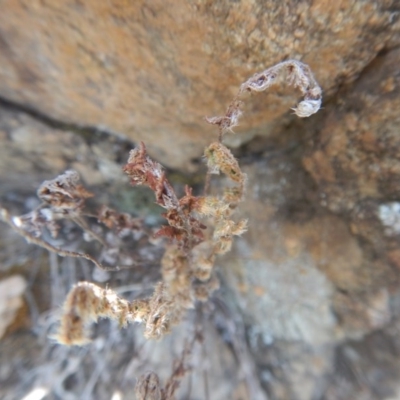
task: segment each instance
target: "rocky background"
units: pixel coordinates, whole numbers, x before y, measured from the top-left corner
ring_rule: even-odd
[[[241,211],[249,220],[249,232],[237,241],[234,252],[219,261],[222,289],[204,311],[203,344],[194,352],[191,379],[183,384],[178,399],[373,400],[400,400],[400,108],[400,6],[396,0],[212,1],[100,1],[0,0],[0,199],[14,213],[26,212],[36,206],[35,190],[41,182],[71,168],[77,170],[99,201],[117,204],[122,210],[155,219],[147,194],[134,195],[121,170],[130,149],[140,140],[145,141],[151,155],[169,169],[177,187],[201,182],[204,171],[201,158],[203,148],[215,138],[216,132],[202,118],[222,114],[241,83],[255,73],[285,59],[294,58],[309,64],[324,92],[323,110],[308,119],[299,120],[289,112],[299,95],[284,84],[248,98],[240,125],[225,141],[232,147],[249,179],[246,199]],[[100,324],[94,343],[82,349],[67,349],[53,344],[48,338],[67,289],[78,279],[88,278],[119,286],[126,281],[143,291],[126,271],[122,278],[97,275],[85,265],[55,257],[28,244],[2,224],[0,230],[0,365],[0,398],[15,399],[35,390],[43,399],[134,399],[133,388],[138,374],[152,368],[165,380],[185,338],[185,325],[157,345],[144,343],[138,328],[120,331],[112,325]],[[189,314],[188,327],[198,317]]]

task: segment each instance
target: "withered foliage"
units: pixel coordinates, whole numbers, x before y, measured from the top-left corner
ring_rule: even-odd
[[[158,376],[155,372],[148,371],[141,375],[137,380],[135,389],[136,400],[174,400],[176,392],[180,386],[182,380],[187,373],[191,371],[191,367],[189,365],[189,358],[191,355],[195,342],[202,339],[197,331],[191,342],[186,342],[179,358],[174,361],[172,372],[169,378],[163,387]]]
[[[121,213],[114,210],[107,206],[103,205],[100,209],[97,216],[98,221],[117,233],[121,237],[125,237],[134,232],[143,232],[143,223],[142,219],[138,218],[133,218],[130,214],[126,213]]]
[[[94,263],[96,267],[106,270],[116,270],[138,264],[140,260],[132,254],[127,254],[124,250],[120,239],[130,236],[135,238],[147,234],[142,220],[135,218],[125,213],[120,213],[106,206],[102,206],[96,215],[86,214],[85,208],[87,199],[94,196],[79,183],[80,178],[76,171],[67,171],[53,180],[43,181],[36,194],[43,201],[36,209],[24,215],[12,217],[6,209],[0,207],[0,218],[29,242],[44,248],[63,257],[73,257],[86,259]],[[58,243],[59,233],[62,226],[66,221],[79,226],[84,234],[85,241],[96,240],[102,247],[101,255],[96,257],[89,254],[60,247]],[[101,225],[115,233],[103,232]],[[93,218],[97,220],[97,224],[93,222]]]
[[[179,200],[172,186],[167,180],[163,167],[148,156],[144,143],[140,143],[139,147],[136,148],[130,152],[128,162],[123,169],[130,177],[132,185],[143,185],[147,186],[154,191],[156,199],[156,203],[167,211],[163,214],[169,225],[161,228],[156,234],[156,236],[165,236],[178,241],[186,250],[190,250],[193,246],[202,241],[204,237],[202,230],[206,228],[195,216],[193,213],[197,199],[192,196],[192,190],[186,186],[186,195]]]
[[[83,186],[79,184],[79,174],[75,171],[69,170],[52,180],[43,182],[37,191],[38,197],[42,200],[42,204],[34,210],[27,214],[22,216],[13,218],[14,222],[27,232],[31,233],[36,237],[41,237],[43,228],[47,228],[50,232],[53,238],[57,237],[60,227],[58,221],[65,219],[78,219],[85,205],[86,200],[94,195],[86,190]]]
[[[256,74],[241,85],[239,91],[228,107],[225,116],[206,118],[209,123],[219,126],[218,140],[210,144],[205,150],[204,155],[208,170],[204,195],[195,197],[191,188],[187,186],[184,195],[179,198],[167,178],[163,167],[149,157],[144,142],[131,151],[124,171],[129,177],[132,185],[145,185],[154,192],[155,202],[165,210],[164,217],[167,224],[154,233],[156,237],[165,237],[167,242],[161,264],[162,281],[156,285],[151,297],[130,302],[121,298],[111,289],[104,289],[92,283],[82,281],[72,288],[65,302],[57,339],[60,343],[81,345],[89,341],[89,325],[101,318],[115,319],[122,326],[132,322],[138,322],[144,325],[144,335],[148,338],[159,338],[170,331],[172,327],[180,322],[188,309],[194,307],[196,301],[206,301],[219,286],[214,267],[217,256],[228,252],[231,248],[234,236],[239,236],[247,230],[247,221],[235,218],[235,213],[245,194],[246,175],[242,172],[237,161],[230,151],[222,142],[223,135],[238,125],[242,104],[241,95],[248,91],[261,92],[277,82],[278,75],[283,74],[289,83],[300,90],[304,98],[293,111],[300,117],[308,117],[320,108],[322,91],[316,82],[308,66],[298,61],[289,60]],[[2,219],[29,240],[63,256],[69,255],[88,258],[98,266],[103,267],[99,262],[87,254],[68,252],[53,246],[41,237],[44,228],[48,229],[53,236],[57,236],[59,219],[69,219],[78,225],[90,236],[98,241],[106,250],[120,251],[90,226],[83,211],[85,200],[92,195],[79,184],[79,178],[76,172],[68,171],[56,179],[44,182],[37,192],[43,203],[38,209],[24,216],[11,218],[3,208]],[[97,216],[98,221],[120,237],[143,231],[143,225],[140,220],[103,206]],[[208,183],[213,174],[223,174],[229,183],[222,193],[215,195],[208,194]],[[153,393],[150,398],[164,398],[156,377],[150,374],[141,381]],[[172,398],[175,386],[172,382],[166,389]]]
[[[162,281],[156,287],[152,296],[146,299],[129,302],[120,298],[110,289],[105,290],[88,282],[80,283],[73,287],[64,306],[64,311],[57,339],[62,344],[81,344],[86,342],[89,338],[87,327],[100,318],[109,318],[119,321],[122,325],[135,321],[144,324],[144,335],[148,338],[159,338],[170,331],[173,326],[179,323],[187,310],[193,308],[196,300],[206,301],[219,284],[213,270],[216,255],[225,253],[230,250],[234,236],[240,235],[245,232],[247,224],[244,220],[236,222],[232,219],[237,204],[243,197],[245,178],[232,154],[222,143],[217,142],[210,145],[205,152],[210,173],[224,173],[232,182],[233,186],[219,197],[207,196],[194,196],[190,188],[186,186],[184,196],[178,198],[172,186],[167,180],[162,166],[150,158],[143,143],[131,152],[124,170],[129,176],[133,185],[145,185],[154,191],[156,202],[166,210],[164,216],[168,224],[156,232],[155,236],[165,236],[169,239],[161,264]],[[100,213],[100,220],[112,228],[121,220],[125,226],[133,227],[132,220],[103,208]]]
[[[220,133],[220,139],[227,131],[231,131],[238,123],[239,119],[242,114],[241,108],[243,103],[240,98],[245,92],[250,91],[260,92],[265,90],[277,83],[280,76],[283,76],[288,83],[301,91],[304,98],[293,110],[297,116],[302,118],[308,117],[317,112],[320,108],[322,100],[322,90],[315,79],[308,65],[296,60],[287,60],[256,74],[241,85],[238,92],[229,105],[224,116],[212,117],[207,117],[206,121],[219,127]]]
[[[81,185],[79,183],[80,178],[77,172],[70,170],[52,180],[44,181],[37,191],[38,197],[45,203],[55,212],[63,215],[74,214],[78,215],[84,206],[85,200],[93,196],[93,194],[88,191]]]

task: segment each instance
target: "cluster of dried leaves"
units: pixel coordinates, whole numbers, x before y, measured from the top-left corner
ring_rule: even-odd
[[[143,143],[130,152],[128,161],[124,168],[133,185],[145,185],[155,193],[155,202],[165,210],[164,217],[167,223],[153,235],[166,238],[165,252],[161,262],[162,280],[156,285],[152,296],[146,299],[138,299],[131,302],[119,297],[113,290],[102,288],[90,282],[80,282],[72,288],[65,302],[59,330],[56,337],[59,342],[68,345],[82,345],[90,340],[89,326],[100,318],[116,319],[122,327],[131,322],[141,322],[144,326],[144,335],[148,338],[160,338],[181,321],[187,310],[194,307],[196,301],[206,301],[219,286],[214,267],[217,256],[226,253],[231,249],[233,238],[245,232],[247,228],[247,220],[235,220],[234,213],[244,196],[246,177],[230,150],[222,142],[223,135],[238,125],[242,103],[240,97],[247,91],[264,91],[276,82],[279,74],[284,73],[289,83],[300,89],[304,98],[293,111],[300,117],[307,117],[318,111],[321,104],[321,91],[308,66],[298,61],[286,61],[255,75],[242,84],[237,94],[228,107],[225,116],[206,118],[206,122],[219,126],[219,139],[207,147],[204,153],[208,170],[203,196],[194,196],[191,188],[187,186],[184,195],[179,199],[162,166],[150,158]],[[98,259],[88,254],[64,249],[51,244],[44,236],[44,232],[49,232],[54,239],[60,230],[59,220],[69,220],[81,227],[87,236],[100,242],[104,249],[103,260],[115,255],[113,269],[117,269],[122,258],[120,247],[100,234],[91,227],[84,212],[85,201],[92,196],[79,182],[79,175],[73,171],[68,171],[55,179],[44,182],[38,190],[38,195],[43,203],[34,211],[19,217],[11,217],[6,209],[1,209],[1,218],[29,241],[61,256],[84,257],[100,268],[106,268]],[[113,238],[134,237],[146,231],[141,221],[103,206],[96,216],[98,222],[115,233]],[[177,385],[161,390],[156,376],[151,374],[138,381],[138,392],[145,387],[154,391],[157,399],[172,399]],[[220,195],[207,194],[211,175],[223,173],[230,182]]]
[[[128,256],[122,249],[121,240],[128,236],[137,239],[147,233],[142,221],[125,213],[120,213],[103,205],[96,215],[86,214],[85,209],[85,201],[94,195],[86,190],[79,182],[79,174],[75,171],[68,171],[52,180],[44,181],[36,192],[42,202],[37,208],[27,214],[12,217],[5,208],[0,207],[0,218],[21,235],[29,242],[44,248],[63,257],[71,257],[84,258],[92,262],[98,267],[105,270],[117,270],[121,268],[132,267],[141,261]],[[79,226],[84,233],[85,240],[96,240],[102,247],[102,253],[97,257],[85,253],[62,248],[56,245],[62,225],[67,221]],[[88,220],[97,220],[98,225],[94,227]],[[101,226],[107,230],[109,234],[104,235]],[[118,251],[117,257],[112,256]]]
[[[104,289],[88,282],[81,282],[72,289],[66,301],[57,340],[65,344],[84,344],[88,339],[87,326],[99,318],[108,318],[116,320],[122,325],[135,321],[144,324],[144,335],[148,338],[159,338],[170,331],[171,327],[180,322],[187,309],[193,308],[196,300],[206,301],[219,284],[213,269],[216,255],[225,253],[230,250],[234,236],[242,234],[246,229],[246,221],[234,222],[233,215],[237,205],[243,197],[245,178],[231,152],[220,141],[210,145],[205,152],[209,173],[223,172],[234,184],[219,197],[213,196],[194,196],[190,188],[186,186],[185,195],[179,199],[165,175],[165,172],[161,165],[149,158],[143,143],[131,152],[124,170],[129,176],[133,185],[145,185],[154,191],[156,203],[167,211],[163,214],[168,224],[160,228],[153,236],[166,237],[168,241],[161,263],[162,281],[156,285],[153,295],[149,298],[130,302],[120,298],[110,289]],[[112,226],[122,221],[125,228],[131,226],[131,220],[117,216],[112,212],[103,210],[99,216],[106,218],[103,222]]]

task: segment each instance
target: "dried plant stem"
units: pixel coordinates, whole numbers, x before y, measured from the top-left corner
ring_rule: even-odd
[[[243,103],[240,99],[243,94],[248,91],[252,91],[259,92],[264,91],[278,82],[278,77],[286,73],[286,79],[288,83],[296,88],[299,88],[304,98],[293,110],[297,116],[302,118],[310,116],[315,113],[320,109],[322,98],[322,90],[315,79],[308,65],[296,60],[288,60],[277,64],[261,72],[254,75],[242,84],[228,107],[224,116],[212,117],[207,117],[206,121],[219,127],[219,132],[218,141],[221,142],[223,135],[228,131],[233,132],[233,128],[238,125],[239,118],[242,114],[241,110]]]
[[[179,387],[182,380],[185,376],[191,369],[188,365],[188,360],[191,355],[193,347],[197,339],[196,334],[193,339],[190,343],[188,342],[185,343],[182,353],[179,359],[175,360],[172,373],[170,377],[166,383],[163,391],[163,395],[162,400],[172,400],[175,398],[175,394]]]
[[[106,241],[89,227],[88,223],[79,215],[73,217],[70,219],[78,225],[78,226],[82,228],[82,230],[88,233],[102,245],[106,248],[110,247]]]
[[[136,400],[174,400],[176,392],[179,388],[182,381],[186,374],[192,370],[188,363],[191,354],[196,341],[199,341],[199,332],[196,331],[191,341],[186,340],[180,357],[176,360],[174,362],[172,373],[163,388],[157,374],[148,370],[138,378],[135,388]]]
[[[93,257],[86,253],[76,252],[59,248],[59,247],[54,246],[40,238],[36,237],[17,225],[13,220],[13,218],[6,209],[1,207],[0,210],[0,219],[4,222],[8,224],[13,230],[25,238],[28,242],[36,245],[45,249],[62,257],[70,257],[81,258],[86,259],[90,261],[96,266],[104,270],[115,270],[115,268],[109,268],[105,267]]]
[[[89,282],[80,282],[71,289],[64,304],[60,327],[55,337],[60,343],[70,345],[81,345],[90,341],[88,329],[91,323],[96,322],[100,318],[106,318],[118,321],[121,326],[125,326],[129,323],[138,322],[144,324],[145,328],[144,336],[148,338],[159,338],[169,332],[172,326],[176,324],[181,320],[183,312],[186,308],[179,301],[175,301],[169,293],[165,284],[161,282],[157,284],[152,297],[142,300],[134,300],[130,302],[120,297],[112,289],[104,289]]]
[[[137,300],[130,303],[126,300],[119,297],[116,293],[111,290],[102,288],[89,282],[81,282],[74,286],[69,293],[64,304],[64,311],[60,327],[58,333],[55,337],[59,343],[70,345],[81,345],[90,341],[88,333],[89,324],[96,321],[100,318],[107,318],[116,320],[123,326],[132,321],[142,321],[144,315],[149,314],[148,305],[148,301]]]
[[[170,239],[161,262],[162,281],[156,285],[151,298],[128,302],[109,289],[105,289],[88,282],[79,283],[72,288],[66,299],[58,339],[63,344],[82,344],[89,340],[87,328],[99,318],[108,318],[116,320],[122,325],[136,321],[145,324],[144,334],[146,338],[158,338],[169,332],[173,326],[180,322],[188,309],[193,308],[196,300],[207,301],[220,284],[214,270],[215,258],[230,251],[235,236],[239,236],[247,231],[247,220],[235,221],[234,214],[245,193],[246,177],[234,155],[222,142],[223,134],[237,126],[241,115],[242,95],[249,91],[261,92],[275,84],[279,75],[284,76],[289,84],[300,89],[304,99],[293,109],[298,117],[308,117],[320,109],[322,92],[307,65],[297,60],[287,60],[256,74],[242,84],[227,109],[225,115],[206,119],[211,124],[218,126],[219,130],[218,140],[210,144],[205,150],[208,168],[203,196],[194,196],[190,187],[186,186],[184,195],[179,198],[167,178],[164,168],[149,156],[143,142],[131,151],[124,170],[130,178],[132,185],[145,185],[155,193],[155,202],[165,210],[164,216],[168,224],[160,228],[155,235]],[[11,217],[6,209],[0,209],[0,218],[28,241],[59,255],[87,259],[101,269],[114,271],[119,268],[106,268],[93,257],[85,253],[71,251],[56,247],[39,237],[46,227],[55,238],[60,229],[58,220],[69,219],[98,241],[106,249],[123,256],[123,252],[120,247],[111,248],[105,240],[90,227],[84,216],[85,201],[92,196],[79,182],[79,174],[75,171],[67,171],[54,179],[42,183],[37,193],[46,206],[21,217]],[[97,217],[98,221],[122,237],[145,229],[138,219],[103,206]],[[212,196],[208,194],[212,174],[224,174],[230,183],[219,196]],[[167,388],[173,395],[175,384],[172,380]]]

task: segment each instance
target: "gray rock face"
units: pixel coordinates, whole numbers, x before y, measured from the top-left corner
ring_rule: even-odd
[[[57,175],[68,169],[74,169],[78,171],[85,182],[90,185],[99,185],[112,182],[116,183],[126,181],[123,175],[119,159],[125,158],[132,144],[113,136],[96,134],[91,131],[91,139],[87,138],[88,132],[68,128],[64,125],[56,126],[52,123],[47,123],[28,114],[8,107],[0,108],[0,174],[2,185],[1,191],[3,195],[7,190],[18,189],[33,191],[37,188],[41,181]]]

